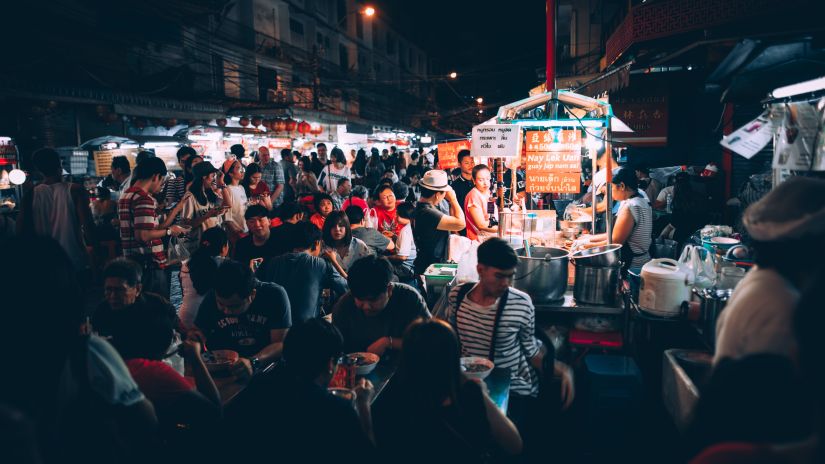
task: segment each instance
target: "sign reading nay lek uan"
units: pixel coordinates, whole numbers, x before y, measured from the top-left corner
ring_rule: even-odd
[[[472,134],[472,155],[477,158],[480,157],[487,157],[510,158],[520,156],[522,136],[522,130],[520,126],[507,124],[492,124],[488,125],[480,125],[473,127]]]

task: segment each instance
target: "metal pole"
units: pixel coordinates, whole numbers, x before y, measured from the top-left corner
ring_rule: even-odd
[[[606,173],[606,180],[607,178],[606,189],[606,225],[607,243],[612,244],[612,238],[613,220],[612,211],[613,207],[612,190],[612,146],[610,140],[611,127],[610,118],[608,117],[603,135],[605,142],[605,156],[607,156]]]

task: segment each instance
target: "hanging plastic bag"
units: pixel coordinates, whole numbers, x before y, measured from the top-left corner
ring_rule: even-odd
[[[169,239],[167,254],[167,266],[177,265],[189,259],[190,253],[182,240],[174,236]]]
[[[365,216],[365,227],[377,229],[378,223],[379,222],[377,213],[374,208],[367,208]]]
[[[470,242],[466,251],[458,261],[458,267],[456,273],[456,280],[458,283],[469,282],[477,282],[479,279],[477,268],[477,250],[480,243],[476,241],[470,241],[464,237],[461,237]]]
[[[448,260],[449,262],[460,263],[463,258],[470,248],[472,241],[466,237],[456,234],[449,234]]]
[[[715,264],[713,260],[713,255],[702,247],[691,245],[687,245],[683,250],[678,261],[680,268],[688,273],[692,277],[696,287],[701,288],[708,288],[712,286],[716,278],[715,271]]]

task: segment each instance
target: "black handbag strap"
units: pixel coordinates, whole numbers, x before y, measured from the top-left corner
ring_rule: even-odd
[[[494,362],[495,348],[496,344],[497,330],[502,314],[504,311],[509,293],[509,289],[507,289],[499,299],[499,301],[494,319],[488,359]],[[466,296],[475,284],[473,283],[466,283],[459,287],[455,305],[455,316],[456,320],[455,327],[460,342],[460,337],[458,325],[458,315],[461,308],[461,304]]]

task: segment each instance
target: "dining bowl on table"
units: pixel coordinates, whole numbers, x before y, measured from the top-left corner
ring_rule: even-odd
[[[481,380],[485,379],[491,372],[494,367],[494,363],[488,359],[481,357],[461,357],[460,362],[462,372],[467,378]]]
[[[364,376],[370,374],[375,368],[380,360],[379,356],[373,353],[365,352],[358,352],[354,353],[347,354],[350,363],[355,365],[356,369],[356,375]]]
[[[218,373],[228,373],[231,366],[237,362],[239,358],[239,354],[235,351],[231,350],[214,350],[201,353],[202,358],[209,372],[213,374]]]

